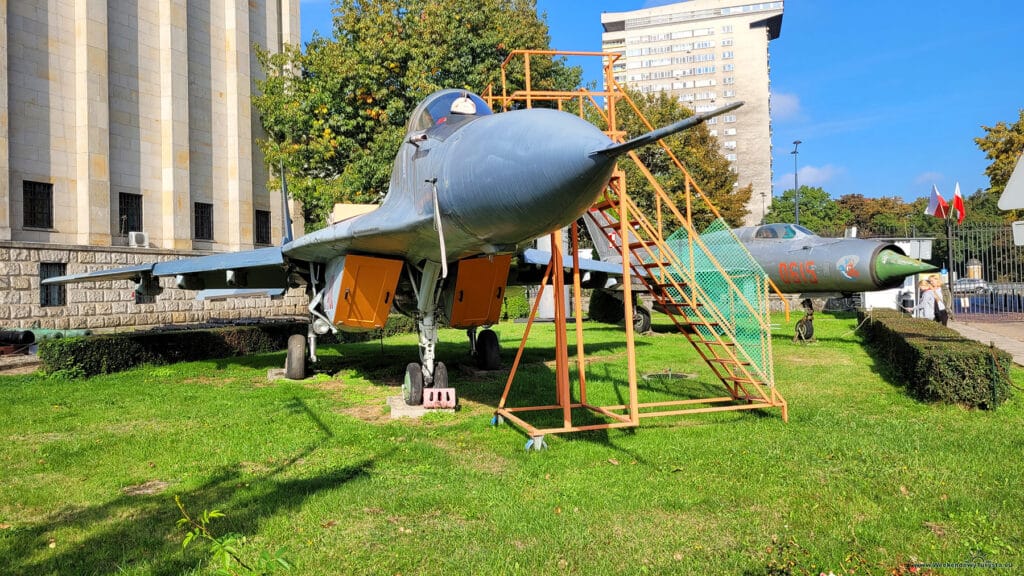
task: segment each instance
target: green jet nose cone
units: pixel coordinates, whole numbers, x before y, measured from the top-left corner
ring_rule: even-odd
[[[875,273],[880,284],[887,285],[912,275],[937,271],[937,267],[903,255],[891,250],[886,249],[881,251],[875,258]]]

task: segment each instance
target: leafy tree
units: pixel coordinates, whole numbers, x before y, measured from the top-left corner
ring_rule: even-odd
[[[1019,109],[1017,121],[1009,125],[1001,121],[992,126],[981,126],[986,133],[983,137],[975,138],[975,142],[991,162],[985,171],[990,181],[990,185],[987,191],[988,195],[993,197],[992,203],[986,202],[980,203],[978,207],[984,209],[990,204],[994,204],[1002,194],[1014,168],[1021,157],[1021,150],[1024,150],[1024,109]],[[1002,212],[1004,223],[1024,218],[1024,210]],[[972,210],[968,209],[967,214],[971,214]]]
[[[840,209],[845,209],[850,215],[850,219],[846,222],[846,226],[857,226],[863,236],[896,235],[908,235],[906,229],[911,207],[898,197],[867,198],[860,194],[849,194],[839,198],[836,202]]]
[[[290,193],[303,203],[308,222],[324,222],[335,202],[369,203],[379,199],[387,190],[392,162],[404,135],[404,125],[419,100],[441,88],[462,88],[479,91],[500,80],[500,64],[513,49],[548,49],[549,39],[546,23],[537,15],[535,0],[335,0],[332,39],[315,36],[303,52],[293,45],[276,54],[258,53],[267,77],[258,84],[259,94],[253,98],[267,136],[258,142],[271,167],[283,162],[290,174]],[[580,69],[567,67],[561,59],[531,58],[531,77],[537,89],[570,89],[579,84]],[[524,83],[522,67],[510,66],[507,80],[514,91]]]
[[[853,219],[848,209],[832,200],[826,191],[819,187],[810,187],[805,185],[800,187],[799,205],[800,209],[800,225],[822,235],[834,235],[842,232],[846,225]],[[795,221],[795,194],[793,188],[783,192],[781,196],[774,199],[768,212],[765,216],[765,223],[791,223]]]
[[[665,139],[665,143],[687,169],[694,180],[729,225],[739,226],[748,212],[746,206],[751,197],[752,184],[737,188],[737,174],[731,170],[728,160],[720,153],[717,140],[703,123]],[[681,211],[685,212],[686,198],[685,178],[662,147],[652,145],[637,150],[636,154]],[[656,127],[667,125],[693,115],[693,111],[687,108],[675,98],[663,92],[644,95],[630,90],[629,95],[649,123]],[[631,198],[653,219],[656,208],[653,189],[636,164],[624,158],[619,164],[625,172]],[[616,104],[617,128],[626,132],[627,140],[650,131],[624,98]],[[694,189],[691,205],[693,209],[692,217],[696,230],[701,230],[715,218]],[[666,215],[666,222],[673,221]]]
[[[1001,194],[1024,148],[1024,109],[1019,109],[1019,119],[1011,125],[1001,121],[994,126],[981,126],[986,133],[983,137],[975,138],[975,142],[982,151],[986,153],[986,158],[992,161],[985,171],[990,180],[989,193]]]

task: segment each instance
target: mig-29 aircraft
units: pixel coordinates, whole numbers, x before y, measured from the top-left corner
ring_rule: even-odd
[[[306,360],[316,361],[316,337],[335,330],[359,331],[382,327],[392,307],[417,320],[420,362],[408,364],[403,389],[407,404],[420,404],[424,387],[447,388],[447,369],[434,355],[439,324],[469,329],[472,348],[488,368],[498,363],[498,336],[487,328],[476,337],[475,328],[493,325],[498,318],[513,256],[529,241],[572,223],[606,190],[617,157],[740,106],[741,101],[688,118],[623,143],[614,142],[592,124],[570,113],[548,109],[528,109],[495,114],[478,95],[459,90],[442,90],[421,101],[408,120],[406,137],[395,159],[388,192],[379,208],[293,240],[285,206],[285,232],[281,246],[62,276],[45,280],[43,284],[132,279],[141,294],[160,294],[159,277],[174,277],[174,287],[190,290],[280,290],[304,285],[309,296],[309,334],[293,336],[288,345],[285,376],[295,379],[305,376]],[[582,267],[598,272],[616,272],[610,264],[588,261]],[[550,257],[532,251],[527,263],[546,264]]]

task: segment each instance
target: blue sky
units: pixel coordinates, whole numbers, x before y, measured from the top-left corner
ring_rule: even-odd
[[[951,198],[956,180],[965,196],[989,186],[984,170],[988,163],[972,139],[985,135],[980,126],[1015,121],[1024,101],[1024,3],[987,0],[977,2],[877,0],[786,0],[781,36],[770,44],[771,64],[775,195],[793,186],[793,141],[799,139],[799,183],[824,188],[833,198],[857,192],[869,197],[898,196],[908,201],[928,195],[934,183],[946,199]],[[625,11],[672,3],[665,0],[538,0],[539,11],[547,13],[553,49],[599,51],[601,46],[600,14],[604,11]],[[307,41],[315,28],[327,35],[330,30],[330,0],[301,0],[302,36]],[[586,79],[600,78],[600,65],[594,58],[595,63],[584,70]]]

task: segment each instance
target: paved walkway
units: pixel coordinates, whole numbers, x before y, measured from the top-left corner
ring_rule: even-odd
[[[1011,354],[1016,364],[1024,366],[1024,322],[963,322],[950,320],[948,327],[954,329],[963,336],[980,342],[986,345],[990,344]]]

